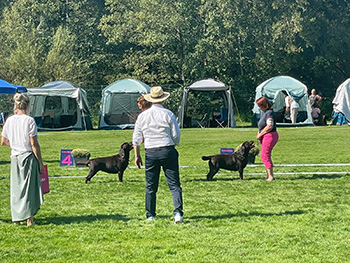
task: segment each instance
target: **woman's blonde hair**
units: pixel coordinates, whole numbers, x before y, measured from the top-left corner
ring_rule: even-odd
[[[21,110],[26,113],[29,108],[30,101],[28,96],[26,94],[20,93],[16,93],[14,96],[14,112],[16,113],[17,110]]]

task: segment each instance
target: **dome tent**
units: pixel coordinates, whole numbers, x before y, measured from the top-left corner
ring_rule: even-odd
[[[122,129],[133,128],[138,115],[141,111],[137,104],[137,98],[145,94],[150,92],[150,87],[146,84],[138,80],[132,79],[121,79],[109,85],[102,90],[102,94],[99,124],[99,129]]]
[[[262,96],[267,97],[273,104],[273,108],[276,113],[276,121],[277,125],[282,126],[289,126],[293,125],[294,126],[313,125],[311,113],[311,109],[308,98],[308,91],[306,85],[299,81],[291,77],[287,76],[276,76],[265,81],[259,85],[256,89],[255,101]],[[285,95],[289,95],[296,101],[299,103],[299,108],[297,120],[297,123],[294,124],[283,121],[283,114],[285,103]],[[253,112],[252,125],[257,126],[258,121],[262,112],[254,102]],[[277,117],[281,115],[281,118]]]
[[[31,104],[30,109],[30,114],[35,120],[38,126],[38,131],[43,130],[47,131],[54,130],[85,130],[92,129],[90,114],[88,107],[87,94],[82,88],[72,83],[65,81],[53,81],[40,87],[27,89]]]
[[[337,88],[335,96],[332,102],[333,106],[333,119],[332,124],[336,124],[336,123],[341,125],[344,124],[350,124],[350,78],[345,81]]]
[[[183,96],[178,112],[178,120],[180,128],[184,128],[184,123],[187,106],[188,95],[190,91],[211,92],[221,92],[222,98],[223,96],[224,106],[227,110],[227,123],[228,127],[235,127],[236,125],[233,108],[233,104],[232,91],[230,87],[219,81],[210,78],[201,80],[195,82],[189,86],[184,88]]]

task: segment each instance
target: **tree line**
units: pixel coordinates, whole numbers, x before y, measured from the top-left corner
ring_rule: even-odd
[[[103,87],[122,78],[134,78],[151,85],[161,85],[174,94],[169,107],[176,112],[182,88],[197,80],[210,77],[221,81],[231,86],[242,118],[246,120],[250,119],[256,86],[268,78],[280,75],[292,76],[307,85],[310,89],[315,88],[324,98],[324,107],[329,116],[331,109],[331,101],[338,86],[349,77],[350,63],[349,29],[350,25],[350,2],[344,0],[186,0],[1,0],[0,5],[0,78],[16,84],[32,87],[37,87],[54,80],[67,80],[79,85],[88,91],[90,103],[97,111],[99,100],[97,100]]]

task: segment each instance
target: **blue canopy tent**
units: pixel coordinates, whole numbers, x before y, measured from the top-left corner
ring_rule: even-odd
[[[9,94],[22,93],[27,92],[27,90],[24,86],[20,86],[11,84],[6,81],[2,80],[0,80],[0,94]]]
[[[27,90],[24,86],[20,86],[11,84],[6,81],[0,79],[0,94],[9,94],[22,93],[27,92]],[[8,112],[6,111],[2,111],[5,109],[1,108],[2,112],[0,112],[0,126],[2,126],[5,122],[7,118],[8,114]],[[6,102],[7,98],[3,98],[1,100],[1,105],[3,108],[5,103],[4,103],[3,99],[4,99]]]

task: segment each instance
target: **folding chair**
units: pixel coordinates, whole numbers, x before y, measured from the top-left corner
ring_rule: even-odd
[[[8,112],[1,112],[0,115],[0,126],[3,126],[8,116]]]
[[[225,128],[223,127],[227,126],[228,116],[228,110],[225,108],[221,108],[220,113],[220,117],[219,119],[215,119],[215,120],[218,124],[220,127]],[[225,123],[226,121],[226,125]]]
[[[205,113],[202,118],[201,120],[197,120],[198,125],[202,128],[205,128],[208,124],[208,120],[207,115],[209,114]]]

